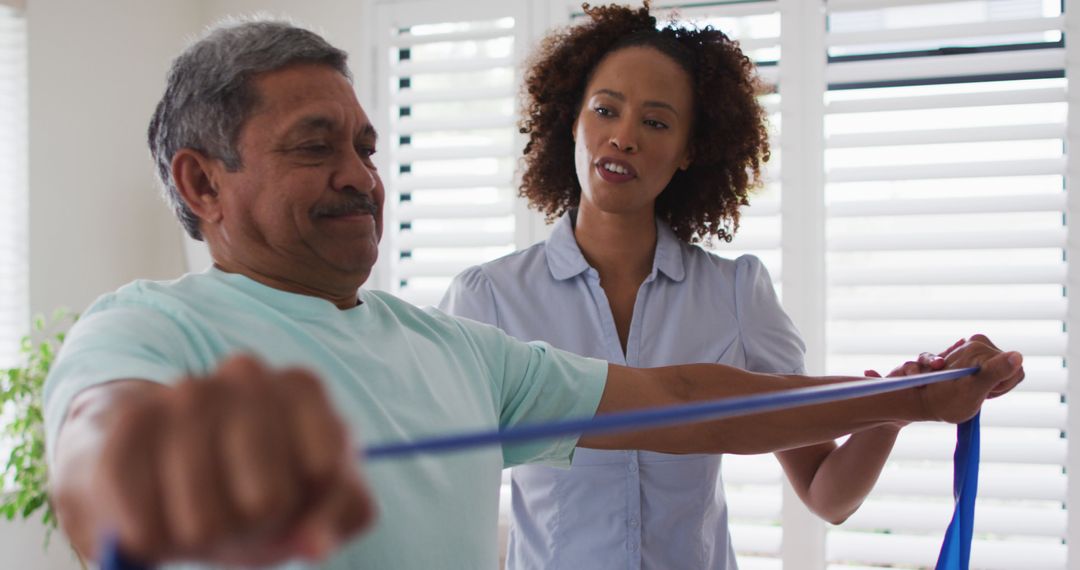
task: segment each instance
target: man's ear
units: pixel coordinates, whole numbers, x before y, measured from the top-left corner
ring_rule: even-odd
[[[222,214],[217,182],[223,166],[219,161],[210,158],[195,149],[183,148],[174,153],[171,164],[173,180],[182,198],[195,215],[204,222],[214,223],[220,219]]]

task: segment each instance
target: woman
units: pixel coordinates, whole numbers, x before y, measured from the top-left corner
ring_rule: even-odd
[[[526,74],[524,133],[528,133],[521,194],[557,223],[548,241],[463,272],[454,281],[441,306],[448,312],[492,324],[523,340],[541,340],[566,350],[640,368],[694,362],[719,362],[761,372],[803,373],[804,344],[779,304],[766,269],[755,256],[723,259],[691,244],[702,238],[731,239],[750,191],[760,185],[760,165],[770,157],[763,109],[757,101],[754,66],[724,34],[711,28],[689,29],[674,24],[658,31],[647,6],[636,10],[620,6],[584,7],[589,21],[549,36],[538,49]],[[681,568],[736,569],[720,478],[720,457],[577,449],[571,470],[532,466],[513,469],[513,520],[507,564],[508,569],[572,569]],[[882,425],[851,436],[842,447],[829,443],[776,454],[799,496],[818,516],[838,524],[859,506],[875,482],[901,426]]]

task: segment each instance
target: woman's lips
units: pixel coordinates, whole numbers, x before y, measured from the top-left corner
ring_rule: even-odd
[[[611,183],[621,183],[633,180],[636,176],[636,172],[628,162],[605,158],[598,160],[595,167],[601,179]],[[609,169],[607,165],[613,165],[623,172],[617,172]]]

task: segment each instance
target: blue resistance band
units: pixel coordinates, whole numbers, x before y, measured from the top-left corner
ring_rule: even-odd
[[[589,418],[526,425],[494,430],[482,430],[455,435],[434,437],[417,441],[373,446],[362,452],[370,462],[423,454],[447,453],[493,445],[504,445],[565,436],[615,432],[728,418],[886,393],[959,378],[976,373],[979,368],[964,368],[895,378],[862,380],[680,405],[600,415]],[[961,435],[954,460],[956,476],[957,511],[947,532],[941,555],[943,561],[950,554],[945,566],[940,560],[936,570],[966,570],[969,557],[978,465],[978,416],[957,428],[962,435],[967,426],[974,425],[974,445],[965,445]],[[115,537],[104,541],[100,570],[149,570],[148,566],[141,565],[125,557]]]
[[[954,494],[955,506],[953,516],[946,532],[935,570],[967,570],[969,566],[974,519],[975,501],[977,493],[980,449],[980,414],[957,426],[957,444],[954,454]]]

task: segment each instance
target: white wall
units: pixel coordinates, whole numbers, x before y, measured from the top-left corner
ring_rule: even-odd
[[[89,2],[77,0],[32,0],[28,2],[30,133],[29,173],[30,207],[31,308],[35,312],[49,312],[59,305],[81,310],[99,295],[136,278],[165,278],[177,275],[184,269],[179,227],[158,193],[145,141],[148,120],[163,89],[163,80],[168,64],[202,22],[201,4],[183,0],[113,0]]]
[[[27,522],[0,522],[0,551],[5,569],[34,570],[79,570],[80,566],[62,534],[53,532],[47,551],[44,546],[45,533],[43,525],[37,519]]]

